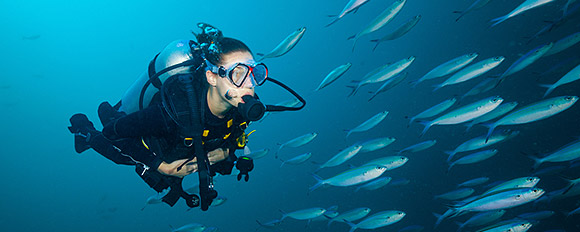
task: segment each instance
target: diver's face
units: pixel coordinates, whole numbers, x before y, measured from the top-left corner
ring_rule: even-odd
[[[248,95],[253,96],[255,95],[254,88],[255,84],[252,79],[253,78],[248,77],[240,87],[235,86],[227,77],[221,77],[214,73],[209,72],[208,74],[213,76],[210,78],[215,78],[215,87],[219,95],[223,101],[228,103],[232,106],[237,107],[239,103],[243,103],[242,96]],[[221,62],[218,66],[222,66],[228,70],[232,67],[238,63],[248,64],[252,64],[256,63],[253,57],[249,52],[245,51],[237,51],[222,55]]]

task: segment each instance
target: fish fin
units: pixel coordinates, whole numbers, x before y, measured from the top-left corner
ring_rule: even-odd
[[[444,151],[444,153],[448,154],[448,157],[447,162],[450,162],[456,153],[455,151]]]
[[[374,47],[373,48],[373,53],[375,51],[378,46],[381,42],[379,39],[374,39],[376,40],[370,40],[370,42],[372,42],[376,43]]]
[[[345,219],[343,219],[344,222],[348,224],[351,228],[349,231],[350,232],[352,232],[356,230],[357,228],[356,224],[353,223]]]
[[[546,93],[543,95],[543,99],[544,98],[551,93],[554,89],[554,87],[553,89],[554,85],[546,84],[539,84],[540,87],[548,88],[547,89]]]
[[[347,40],[351,40],[355,38],[356,37],[356,33],[355,35],[353,35],[347,38]]]
[[[309,193],[322,186],[323,179],[319,176],[313,173],[311,174],[313,177],[317,182],[316,184],[309,188]]]
[[[425,127],[421,133],[420,136],[421,138],[433,124],[432,125],[432,121],[420,120],[421,121],[416,121],[419,123],[424,125]]]
[[[490,26],[490,28],[495,26],[504,21],[507,20],[507,16],[501,16],[503,17],[499,17],[491,20],[490,23],[494,23]]]
[[[487,133],[485,143],[487,143],[490,137],[497,126],[496,124],[492,123],[486,123],[482,124],[482,125],[489,128]]]
[[[283,166],[286,162],[281,159],[278,159],[282,161],[282,162],[279,168],[282,168]]]
[[[326,25],[325,27],[328,27],[337,22],[340,18],[341,17],[336,17],[333,21]]]

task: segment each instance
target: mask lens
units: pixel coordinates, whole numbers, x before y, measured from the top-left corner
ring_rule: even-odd
[[[260,63],[253,68],[252,73],[253,71],[253,76],[255,81],[258,86],[262,85],[265,81],[267,77],[268,72],[267,68],[264,64]]]
[[[229,77],[230,77],[233,84],[239,87],[243,84],[244,81],[246,76],[247,76],[249,71],[249,67],[245,65],[241,64],[237,64],[230,72]]]

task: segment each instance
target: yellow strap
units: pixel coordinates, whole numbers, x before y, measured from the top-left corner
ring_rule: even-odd
[[[231,134],[232,133],[229,133],[223,137],[223,139],[227,139]]]
[[[257,130],[253,130],[249,133],[245,135],[248,136],[255,132]]]
[[[230,119],[227,123],[227,128],[230,128],[233,124],[233,119]]]
[[[209,130],[204,130],[203,133],[202,137],[203,135],[203,137],[207,137],[209,133]]]
[[[149,148],[147,144],[145,142],[143,138],[141,139],[142,143],[146,148],[147,149],[149,150]]]

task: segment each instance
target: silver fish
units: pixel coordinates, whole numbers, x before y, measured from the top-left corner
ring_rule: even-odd
[[[450,107],[454,105],[457,100],[456,98],[452,98],[444,101],[427,109],[420,113],[410,119],[409,125],[413,123],[416,119],[428,118],[439,114],[450,108]]]
[[[316,91],[320,90],[325,87],[329,85],[335,81],[340,77],[347,71],[349,70],[349,68],[353,65],[350,63],[348,63],[337,67],[330,72],[315,90]]]
[[[547,90],[543,97],[545,98],[548,95],[556,88],[560,86],[577,80],[580,79],[580,65],[578,65],[566,74],[555,83],[551,85],[539,85],[542,87],[547,88]]]
[[[519,218],[527,220],[533,220],[537,221],[545,219],[550,217],[554,215],[555,213],[554,211],[549,210],[545,210],[541,211],[533,212],[520,214],[516,217]]]
[[[495,88],[499,83],[500,78],[486,78],[463,95],[461,99],[465,98],[465,97],[477,95],[484,93],[490,90]]]
[[[332,22],[325,26],[327,27],[333,24],[350,12],[355,11],[364,4],[370,0],[350,0],[341,12]]]
[[[383,137],[379,138],[370,140],[360,143],[361,146],[362,144],[362,149],[358,152],[369,152],[377,150],[385,147],[389,145],[395,141],[396,139],[392,137]]]
[[[375,190],[380,188],[388,184],[392,179],[391,177],[380,177],[382,178],[378,178],[365,184],[356,188],[355,191],[356,192],[360,190],[360,189],[371,190]]]
[[[548,51],[552,48],[553,44],[554,43],[550,43],[548,44],[539,46],[532,50],[527,53],[514,62],[499,78],[500,78],[500,83],[508,76],[513,74],[521,70],[530,65],[540,58]]]
[[[549,56],[560,52],[580,42],[580,32],[577,32],[573,34],[559,40],[555,42],[551,49],[544,54],[544,56]]]
[[[263,157],[268,154],[269,150],[270,149],[262,149],[260,150],[251,152],[251,153],[245,155],[255,160]]]
[[[444,76],[454,72],[462,68],[472,62],[475,58],[479,57],[477,53],[470,53],[455,58],[437,66],[422,77],[416,81],[413,82],[413,87],[414,87],[421,82],[430,79],[432,79]]]
[[[495,122],[494,123],[486,124],[489,128],[487,136],[488,137],[492,134],[494,129],[498,126],[503,125],[512,125],[528,123],[533,122],[547,118],[559,113],[567,109],[576,103],[579,97],[575,96],[561,96],[549,99],[548,99],[528,105],[508,114]]]
[[[352,47],[353,52],[357,41],[361,36],[371,33],[381,28],[392,20],[400,11],[403,7],[407,0],[394,0],[396,1],[386,9],[369,24],[359,33],[349,38],[350,39],[354,38],[353,49]]]
[[[541,178],[535,177],[520,177],[522,178],[518,178],[506,181],[495,186],[486,191],[479,196],[484,196],[489,195],[509,189],[522,188],[530,188],[534,187],[539,183],[540,179]]]
[[[504,103],[500,104],[497,108],[490,112],[486,114],[471,121],[470,123],[466,124],[467,128],[466,131],[468,131],[472,126],[489,121],[506,114],[515,108],[518,104],[517,102],[510,102],[508,103]]]
[[[478,232],[525,232],[529,230],[532,226],[533,224],[527,221],[523,220],[511,220],[507,222],[501,222],[496,225],[485,228],[481,230],[476,231]]]
[[[172,232],[201,232],[205,230],[206,228],[206,226],[198,223],[190,223],[192,224],[188,224],[176,229],[173,229]]]
[[[451,161],[456,153],[465,152],[479,149],[501,142],[505,141],[514,137],[518,135],[520,131],[502,130],[504,131],[497,132],[493,134],[487,139],[485,135],[474,138],[467,141],[463,143],[458,146],[452,151],[445,151],[445,153],[449,155],[447,162]]]
[[[346,222],[352,227],[348,232],[352,232],[359,228],[364,229],[374,229],[390,225],[400,221],[404,218],[406,214],[401,211],[384,211],[372,215],[366,218],[362,221],[356,224],[350,222]]]
[[[480,177],[478,178],[477,178],[465,181],[458,185],[458,187],[471,187],[475,186],[480,185],[488,181],[489,181],[489,177]]]
[[[506,211],[504,210],[493,210],[495,211],[491,211],[479,213],[473,216],[469,219],[463,223],[456,223],[460,226],[459,227],[457,231],[461,231],[463,228],[468,227],[475,227],[484,225],[490,223],[499,219],[504,215]]]
[[[350,169],[337,175],[327,179],[323,179],[313,173],[313,177],[318,181],[314,186],[310,187],[309,191],[311,192],[321,186],[326,184],[334,186],[340,186],[344,187],[364,183],[372,180],[378,177],[384,173],[387,169],[386,167],[377,165],[364,165],[357,168]]]
[[[496,149],[489,149],[491,150],[486,150],[467,155],[449,164],[449,167],[447,171],[448,173],[452,167],[458,164],[471,164],[480,162],[490,158],[495,155],[497,154],[498,150]]]
[[[367,163],[362,166],[364,166],[371,165],[369,166],[378,165],[386,168],[386,171],[392,170],[402,166],[406,163],[408,162],[408,158],[403,156],[388,156],[386,157],[378,158],[368,162]]]
[[[424,150],[429,148],[435,145],[437,141],[435,140],[429,140],[415,144],[396,152],[397,155],[408,152],[416,152]]]
[[[357,154],[358,154],[362,147],[361,145],[354,145],[344,149],[330,159],[319,167],[319,169],[328,167],[332,167],[337,166],[347,161],[353,157]]]
[[[377,114],[372,117],[351,130],[348,130],[346,137],[348,138],[349,135],[354,132],[361,132],[366,131],[374,127],[378,124],[385,119],[389,112],[388,111],[384,111]]]
[[[420,122],[426,126],[420,135],[424,135],[429,128],[434,125],[449,125],[458,124],[472,120],[489,112],[493,110],[502,103],[503,99],[498,96],[492,96],[467,105],[459,108],[441,116],[433,120]]]
[[[358,85],[352,87],[353,91],[348,95],[350,96],[354,95],[359,89],[361,87],[368,84],[382,82],[387,80],[393,77],[402,72],[412,64],[415,59],[414,55],[409,57],[401,60],[394,63],[385,65],[372,71],[363,77],[363,81],[352,81]]]
[[[322,215],[327,211],[325,210],[327,209],[315,207],[317,208],[311,208],[300,210],[294,211],[289,213],[283,212],[285,211],[280,210],[283,215],[280,221],[283,221],[284,219],[289,217],[298,220],[309,220],[318,217]]]
[[[477,0],[471,4],[466,10],[462,11],[454,11],[454,13],[459,13],[460,15],[456,20],[456,22],[465,15],[470,12],[481,8],[488,4],[491,1],[489,0]]]
[[[501,17],[496,18],[490,21],[490,22],[494,23],[490,26],[492,27],[495,26],[504,21],[510,18],[520,14],[523,12],[531,9],[545,4],[553,1],[555,0],[526,0],[525,2],[521,4],[509,13]]]
[[[333,222],[337,221],[338,222],[351,221],[355,221],[365,217],[366,216],[371,212],[371,209],[367,207],[363,207],[359,208],[356,208],[346,212],[340,214],[336,217],[330,219],[327,225],[328,227]]]
[[[536,169],[543,163],[548,162],[564,162],[574,160],[580,158],[580,140],[577,140],[560,148],[554,152],[545,156],[541,158],[531,157],[535,162],[533,168]]]
[[[480,76],[486,73],[495,68],[499,65],[504,61],[505,57],[501,56],[489,58],[466,67],[453,75],[445,81],[438,85],[433,86],[436,87],[433,91],[437,90],[445,86],[461,83],[472,79]]]
[[[537,188],[520,188],[516,189],[510,189],[492,194],[483,196],[477,199],[463,205],[453,207],[452,210],[454,211],[452,215],[456,215],[460,214],[464,212],[471,212],[475,211],[478,212],[494,210],[506,209],[514,207],[528,203],[533,201],[537,199],[542,196],[545,192],[544,190]]]
[[[298,147],[306,144],[312,141],[318,134],[315,132],[311,133],[309,133],[295,138],[280,145],[280,146],[276,153],[275,158],[278,158],[278,154],[280,150],[284,147]]]
[[[291,34],[288,36],[281,42],[271,51],[267,54],[266,55],[259,53],[256,54],[263,56],[257,61],[265,60],[264,59],[268,58],[272,58],[281,56],[285,54],[295,47],[295,46],[303,36],[306,30],[306,27],[302,27],[295,31]]]
[[[408,73],[409,72],[404,72],[406,73],[399,74],[394,77],[389,79],[376,91],[375,91],[371,97],[368,101],[370,101],[380,93],[384,92],[396,86],[400,83],[407,77]]]
[[[281,165],[280,166],[281,168],[284,164],[288,164],[297,165],[303,163],[309,159],[312,155],[312,153],[308,152],[310,153],[305,153],[294,157],[290,159],[283,161]]]
[[[419,21],[422,17],[421,15],[417,15],[406,22],[396,29],[392,33],[382,37],[383,38],[377,39],[372,40],[370,41],[376,43],[373,49],[373,51],[375,50],[380,43],[385,41],[392,40],[396,39],[401,37],[410,31]]]

